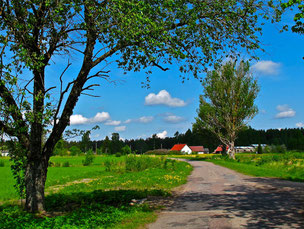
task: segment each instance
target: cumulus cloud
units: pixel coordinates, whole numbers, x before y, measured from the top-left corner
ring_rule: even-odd
[[[70,124],[73,125],[79,125],[91,123],[101,123],[106,121],[110,119],[110,116],[108,112],[98,112],[95,116],[91,118],[87,118],[82,115],[78,114],[72,115],[70,118]]]
[[[126,124],[133,122],[145,123],[149,123],[153,121],[154,119],[154,117],[152,116],[143,116],[137,119],[129,119],[123,122]]]
[[[172,98],[170,94],[166,90],[162,90],[157,94],[152,93],[148,94],[145,98],[145,105],[164,105],[172,107],[181,107],[186,106],[186,102],[178,98]]]
[[[105,125],[113,126],[117,126],[121,124],[121,121],[111,120],[109,120],[105,122]]]
[[[110,117],[110,116],[108,112],[99,112],[91,119],[90,120],[92,123],[103,122],[111,118]]]
[[[298,122],[297,124],[296,122],[296,127],[300,128],[304,127],[304,123],[300,122]]]
[[[73,125],[79,125],[88,123],[89,119],[82,116],[83,115],[75,114],[77,115],[72,115],[70,118],[70,124]]]
[[[279,73],[281,66],[281,64],[280,63],[276,63],[272,61],[268,60],[269,61],[260,61],[256,63],[256,64],[252,66],[252,69],[265,75],[277,75]]]
[[[286,118],[290,118],[295,116],[296,112],[291,108],[287,105],[279,105],[275,108],[279,111],[276,115],[275,118],[279,119]]]
[[[126,126],[118,126],[114,128],[116,132],[117,131],[125,131],[126,130]]]
[[[185,120],[183,117],[178,116],[171,114],[173,115],[168,115],[165,117],[164,118],[165,121],[169,123],[177,123],[181,122]]]
[[[163,139],[167,137],[167,132],[165,129],[163,132],[156,134],[157,137]]]

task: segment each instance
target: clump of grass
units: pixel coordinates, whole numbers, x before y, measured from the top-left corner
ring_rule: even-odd
[[[83,166],[88,166],[92,164],[94,160],[94,158],[95,158],[92,150],[89,150],[86,154],[85,158],[82,162]]]
[[[130,155],[126,157],[126,171],[134,172],[138,171],[142,171],[147,169],[150,168],[163,168],[166,160],[164,157],[159,158],[159,157],[140,156],[132,155]]]
[[[210,161],[223,166],[236,170],[236,171],[250,175],[268,177],[275,177],[284,179],[300,181],[304,181],[304,153],[292,152],[288,152],[284,153],[276,153],[254,154],[236,154],[236,160],[233,160],[226,157],[220,156],[213,157],[208,160]]]
[[[56,162],[52,165],[55,167],[61,167],[61,163],[60,162]]]
[[[62,167],[70,167],[70,165],[69,161],[65,161],[62,165]]]
[[[0,167],[5,167],[5,162],[1,160],[0,161]]]

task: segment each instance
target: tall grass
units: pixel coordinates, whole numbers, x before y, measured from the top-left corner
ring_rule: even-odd
[[[165,164],[166,158],[164,157],[158,157],[142,156],[130,155],[126,157],[125,161],[126,165],[125,164],[126,171],[134,172],[141,171],[145,170],[149,168],[163,168]]]
[[[236,154],[236,160],[232,160],[227,157],[224,157],[219,155],[215,155],[208,159],[207,160],[215,163],[216,164],[224,166],[246,174],[257,176],[271,177],[275,177],[285,179],[299,181],[304,181],[304,153],[294,152],[289,152],[285,153],[261,154]]]

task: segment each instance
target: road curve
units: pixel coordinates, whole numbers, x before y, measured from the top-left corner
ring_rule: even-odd
[[[277,179],[252,177],[243,175],[231,170],[208,162],[196,161],[188,161],[194,168],[193,173],[188,177],[188,182],[177,191],[173,204],[165,208],[160,214],[156,222],[147,226],[150,229],[163,229],[176,228],[190,229],[215,228],[304,228],[304,183],[287,181]]]

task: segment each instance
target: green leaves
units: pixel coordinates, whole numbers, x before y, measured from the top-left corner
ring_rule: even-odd
[[[240,61],[238,66],[236,61],[231,60],[224,64],[216,66],[215,70],[207,72],[207,76],[203,82],[204,90],[204,94],[200,98],[200,106],[198,112],[198,116],[196,119],[196,127],[205,128],[215,133],[224,144],[230,145],[230,143],[235,141],[238,132],[246,125],[246,121],[251,120],[257,112],[257,108],[254,104],[254,101],[257,96],[259,89],[256,79],[255,81],[250,73],[250,67],[248,62]]]

